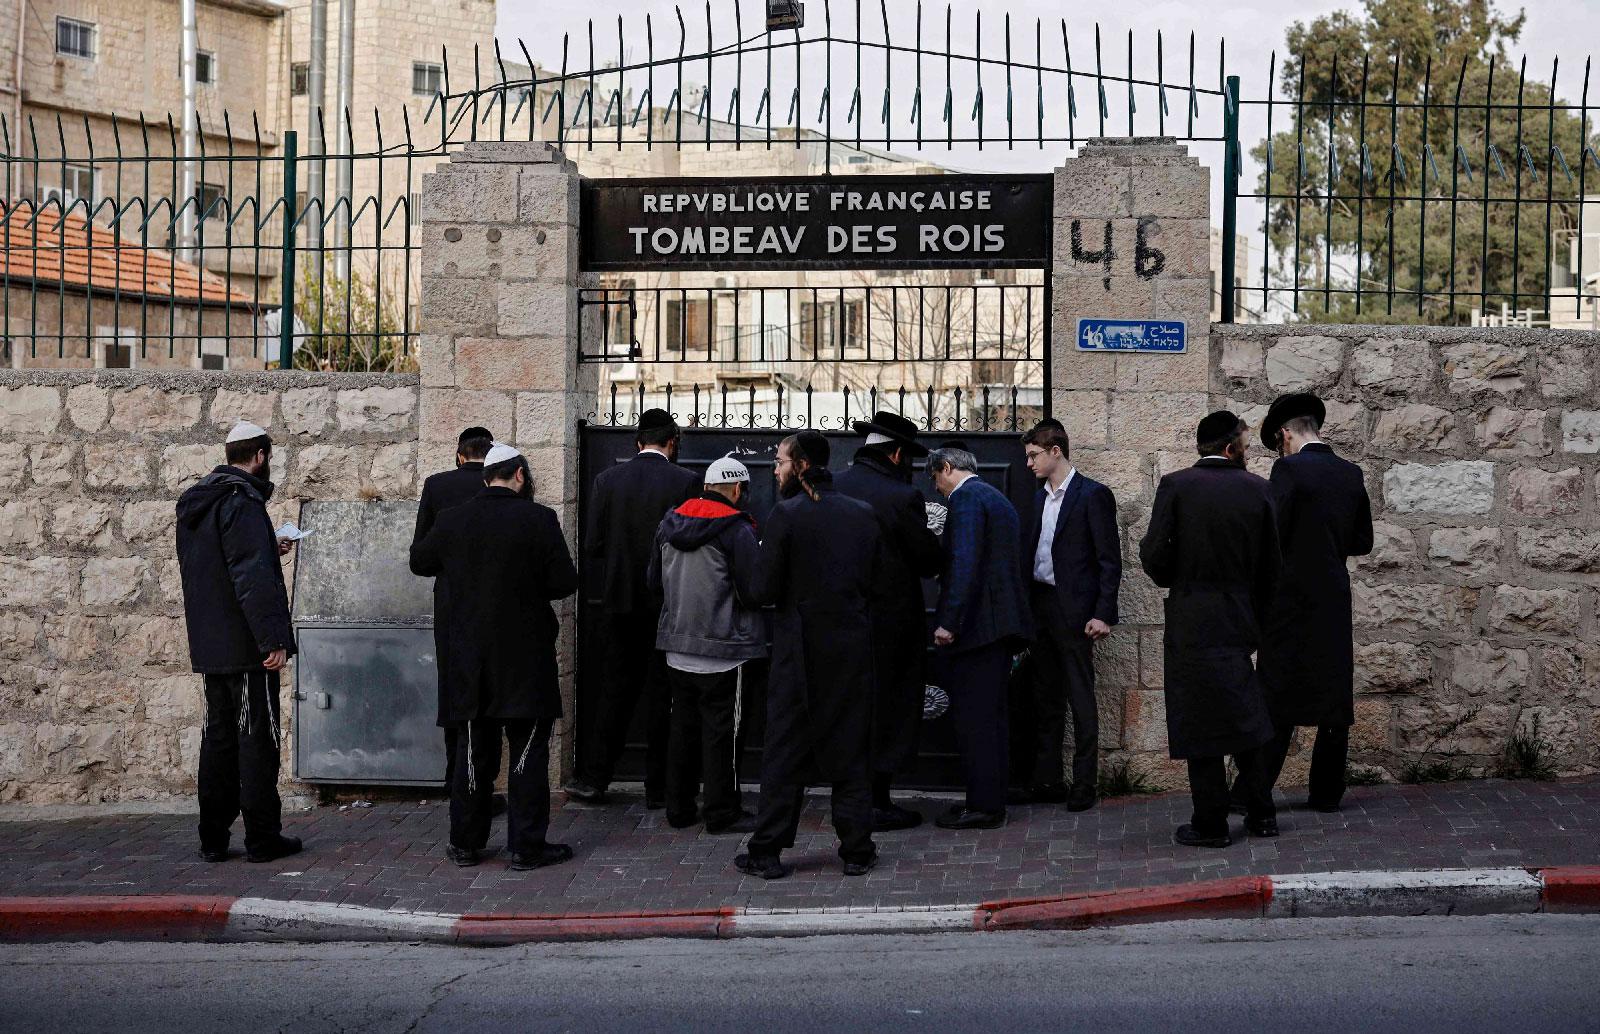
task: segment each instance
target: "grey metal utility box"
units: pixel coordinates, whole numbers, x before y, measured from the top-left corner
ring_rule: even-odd
[[[312,502],[301,507],[301,527],[312,533],[298,545],[293,610],[298,648],[294,700],[294,777],[311,782],[442,785],[444,773],[443,741],[436,726],[436,668],[432,624],[432,580],[411,575],[407,561],[417,505],[411,501]]]

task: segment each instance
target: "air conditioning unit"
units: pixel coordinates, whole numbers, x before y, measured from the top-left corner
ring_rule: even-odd
[[[726,276],[719,276],[714,279],[714,288],[718,290],[730,290],[734,289],[733,278]]]

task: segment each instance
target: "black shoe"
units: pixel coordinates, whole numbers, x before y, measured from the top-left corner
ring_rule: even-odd
[[[1082,792],[1075,784],[1066,800],[1067,807],[1070,812],[1081,812],[1093,808],[1097,802],[1097,794],[1093,785],[1087,785]]]
[[[302,849],[302,841],[297,837],[280,835],[275,843],[262,848],[255,848],[247,850],[247,861],[254,863],[263,863],[273,861],[299,853]]]
[[[490,813],[492,817],[497,817],[505,814],[507,809],[507,798],[505,794],[496,793],[492,795]]]
[[[1004,812],[985,812],[972,810],[959,806],[955,806],[934,820],[939,828],[950,830],[983,829],[995,829],[1004,825],[1006,816]]]
[[[526,871],[562,863],[570,860],[575,856],[572,848],[566,844],[546,843],[537,852],[521,853],[513,853],[509,869],[516,871]]]
[[[700,820],[699,812],[691,812],[686,815],[675,815],[669,810],[667,816],[668,825],[675,829],[684,829],[698,824]]]
[[[753,855],[746,853],[737,854],[734,860],[735,866],[740,872],[767,880],[781,879],[789,875],[791,870],[776,857]]]
[[[1324,803],[1308,800],[1303,807],[1321,813],[1337,813],[1342,811],[1342,804],[1338,802],[1328,803]]]
[[[1276,818],[1258,819],[1247,819],[1244,825],[1249,836],[1260,838],[1271,838],[1280,836]]]
[[[716,823],[708,822],[705,827],[705,832],[712,835],[737,834],[746,834],[755,832],[757,824],[757,817],[749,812],[742,812],[734,819]]]
[[[891,804],[875,806],[873,816],[874,821],[873,828],[874,832],[890,832],[916,828],[922,824],[924,818],[919,812],[890,803]]]
[[[647,791],[645,798],[645,806],[647,810],[654,811],[666,809],[666,802],[664,796],[655,796]]]
[[[478,865],[480,861],[480,854],[477,849],[458,847],[452,844],[447,844],[445,852],[447,857],[458,867],[469,867]]]
[[[1066,803],[1069,799],[1069,790],[1065,783],[1052,783],[1036,784],[1028,790],[1032,803],[1047,804],[1055,804]]]
[[[1027,805],[1035,802],[1030,788],[1024,787],[1014,787],[1007,790],[1007,805]]]
[[[608,802],[607,790],[582,780],[573,780],[563,788],[569,799],[575,800],[588,804],[603,804]]]
[[[857,877],[866,875],[877,865],[879,857],[875,848],[873,852],[867,859],[856,861],[846,860],[843,864],[843,874],[848,877]]]
[[[225,845],[224,847],[216,849],[210,849],[202,848],[200,853],[203,860],[208,863],[220,863],[226,861],[232,854]]]
[[[1249,811],[1249,806],[1242,798],[1230,796],[1229,805],[1229,813],[1233,815],[1242,816],[1248,815]]]
[[[1199,832],[1190,824],[1185,824],[1178,827],[1174,835],[1175,842],[1181,846],[1212,848],[1224,848],[1230,846],[1232,842],[1231,836],[1225,831],[1219,835],[1215,834],[1210,835]]]

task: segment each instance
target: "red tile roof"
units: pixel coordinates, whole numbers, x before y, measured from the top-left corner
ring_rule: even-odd
[[[253,298],[229,287],[223,278],[176,259],[167,251],[139,246],[137,237],[124,233],[120,239],[108,229],[88,222],[80,212],[62,213],[54,206],[38,209],[25,203],[9,209],[0,201],[0,274],[49,286],[86,289],[100,293],[202,304],[253,306]]]

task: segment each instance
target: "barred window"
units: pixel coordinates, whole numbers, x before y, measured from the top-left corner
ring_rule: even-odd
[[[307,96],[309,92],[309,62],[295,62],[291,64],[290,88],[291,96]]]
[[[95,23],[59,16],[56,20],[56,53],[64,55],[90,59],[95,59],[96,34],[97,30]]]
[[[215,54],[209,51],[199,50],[196,54],[196,82],[204,84],[216,85],[217,80],[217,64]]]
[[[443,90],[443,68],[439,64],[423,62],[413,62],[413,82],[412,87],[414,95],[431,97]]]

